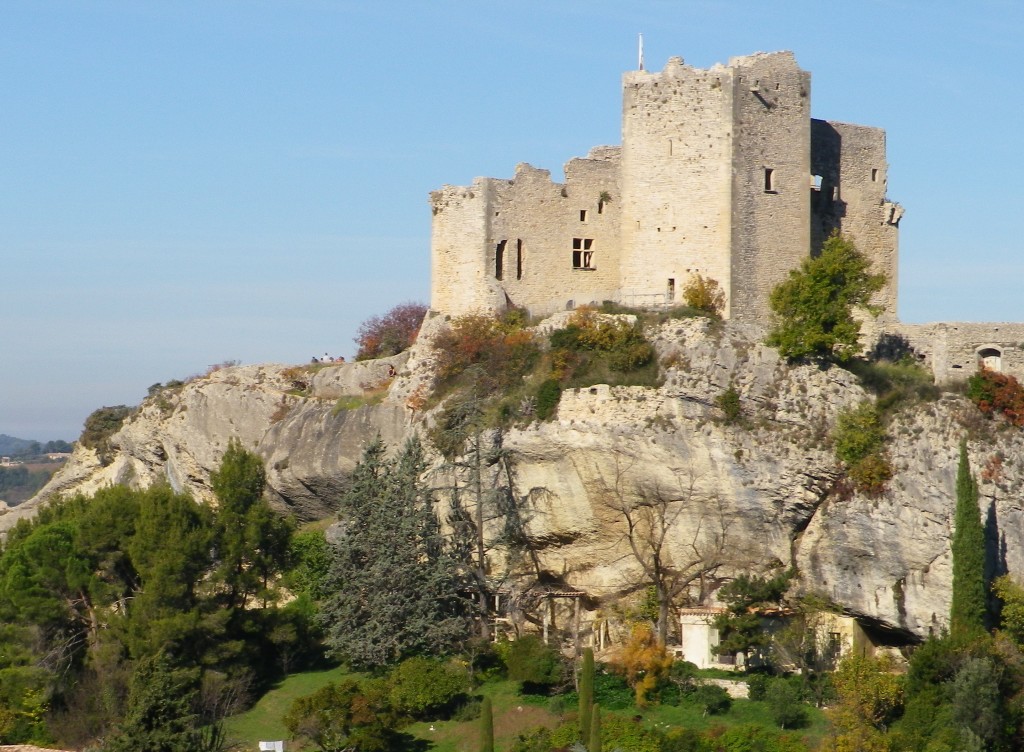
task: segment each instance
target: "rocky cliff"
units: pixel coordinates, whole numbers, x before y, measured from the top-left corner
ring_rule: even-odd
[[[983,419],[969,402],[955,393],[901,410],[890,427],[889,453],[896,473],[883,496],[869,498],[846,491],[828,439],[838,412],[869,397],[854,375],[843,369],[788,365],[763,344],[757,327],[689,319],[668,322],[651,332],[666,379],[660,388],[594,386],[565,392],[553,420],[525,422],[504,434],[514,494],[521,503],[537,574],[585,592],[592,609],[635,587],[641,578],[624,538],[623,503],[655,499],[671,510],[667,548],[676,562],[716,557],[721,565],[691,589],[693,599],[710,597],[716,583],[735,572],[796,564],[800,589],[823,596],[848,612],[905,636],[922,636],[946,623],[951,586],[950,542],[958,441],[969,433],[971,461],[980,478],[982,511],[1001,570],[1024,572],[1024,512],[1020,503],[1022,436]],[[143,486],[162,480],[209,501],[209,476],[232,437],[264,456],[275,505],[305,520],[328,516],[364,446],[379,434],[391,447],[430,427],[438,409],[424,410],[433,380],[430,332],[445,324],[434,318],[412,350],[396,358],[315,368],[268,365],[227,368],[152,395],[112,438],[107,465],[91,450],[79,447],[71,461],[34,500],[0,514],[0,529],[6,529],[57,494],[89,492],[111,482]],[[716,400],[730,386],[738,392],[744,418],[728,422]]]

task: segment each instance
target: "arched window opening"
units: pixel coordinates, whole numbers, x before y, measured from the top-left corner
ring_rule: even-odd
[[[979,349],[977,353],[979,364],[989,371],[1001,372],[1001,362],[1002,352],[996,348],[991,347]]]

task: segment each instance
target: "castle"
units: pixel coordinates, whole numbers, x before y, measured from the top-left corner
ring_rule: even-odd
[[[848,237],[889,280],[874,300],[883,312],[871,334],[897,335],[929,363],[940,383],[965,377],[982,361],[995,368],[1024,373],[1024,325],[958,324],[907,325],[897,322],[898,226],[904,210],[887,197],[886,135],[882,129],[810,118],[810,73],[801,69],[790,51],[736,57],[705,70],[686,65],[680,57],[670,58],[662,72],[630,71],[623,75],[622,146],[599,146],[564,165],[565,183],[552,182],[549,171],[520,163],[512,179],[477,178],[470,187],[445,186],[432,193],[432,310],[454,315],[518,306],[540,315],[609,300],[631,306],[652,308],[679,305],[684,287],[697,275],[716,281],[725,294],[725,317],[749,322],[767,322],[769,292],[836,230]]]

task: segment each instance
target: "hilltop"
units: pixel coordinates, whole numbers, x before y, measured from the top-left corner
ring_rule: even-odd
[[[815,595],[856,618],[883,643],[918,640],[945,627],[951,592],[950,544],[958,441],[966,434],[1000,571],[1024,571],[1024,532],[1019,505],[1005,492],[1021,483],[1024,442],[1018,431],[1001,431],[955,390],[912,399],[895,408],[887,428],[892,477],[881,492],[864,493],[850,486],[831,446],[839,414],[876,397],[848,369],[789,364],[761,342],[764,333],[755,325],[699,318],[670,319],[645,324],[662,372],[658,386],[589,386],[565,390],[552,419],[539,420],[528,403],[499,436],[507,464],[495,463],[482,470],[489,488],[507,482],[518,505],[533,564],[515,564],[496,548],[493,565],[517,593],[537,592],[554,584],[584,594],[584,625],[609,612],[609,605],[637,590],[643,579],[627,547],[615,494],[657,490],[680,505],[668,538],[671,555],[680,560],[716,545],[719,564],[689,590],[692,601],[708,600],[717,586],[739,572],[796,567],[798,591]],[[4,530],[58,494],[88,493],[113,482],[142,488],[161,481],[210,501],[210,477],[232,437],[264,458],[272,504],[304,521],[330,516],[364,447],[378,435],[393,449],[414,433],[430,438],[444,414],[445,403],[429,399],[438,375],[434,339],[450,325],[443,316],[428,320],[416,345],[401,355],[372,361],[314,366],[259,365],[222,368],[187,383],[156,390],[99,449],[79,444],[71,460],[33,500],[0,516]],[[557,314],[529,331],[540,339],[566,325],[571,314]],[[435,452],[430,473],[444,478],[446,460]],[[733,393],[739,409],[727,408],[726,393]]]

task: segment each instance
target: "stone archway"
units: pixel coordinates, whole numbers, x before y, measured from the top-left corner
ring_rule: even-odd
[[[1002,368],[1002,351],[997,347],[987,346],[977,349],[977,356],[979,365],[990,371],[1001,372]]]

